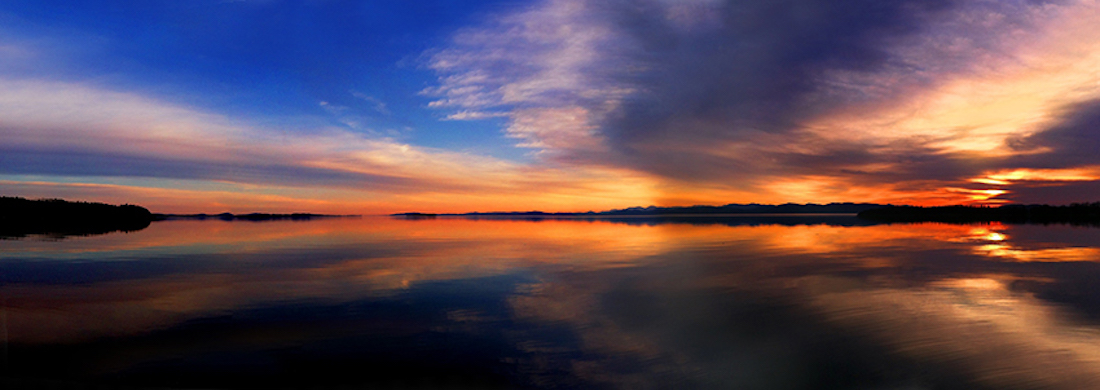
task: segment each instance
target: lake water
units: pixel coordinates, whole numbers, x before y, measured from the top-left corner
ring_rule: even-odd
[[[264,222],[160,221],[141,231],[56,240],[38,237],[0,242],[0,385],[17,388],[287,388],[928,389],[1100,389],[1100,229],[1068,226],[911,224],[872,225],[851,217],[758,217],[589,220],[537,220],[440,218],[415,220],[385,217]]]

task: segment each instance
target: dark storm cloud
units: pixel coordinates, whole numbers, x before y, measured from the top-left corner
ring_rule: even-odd
[[[694,137],[729,137],[731,133],[748,130],[781,131],[796,127],[799,120],[842,101],[829,100],[815,101],[813,93],[823,91],[821,75],[828,70],[873,71],[892,59],[887,49],[892,39],[919,31],[926,19],[951,5],[950,1],[889,2],[875,1],[847,1],[827,2],[792,0],[788,1],[729,1],[715,8],[719,25],[697,33],[684,33],[671,26],[663,13],[627,9],[619,23],[629,35],[639,40],[645,50],[637,57],[649,70],[629,80],[645,93],[628,101],[619,120],[609,126],[609,135],[627,144],[652,139]]]
[[[1028,3],[978,4],[959,1],[785,1],[728,1],[712,7],[713,25],[686,32],[671,25],[666,14],[644,7],[625,7],[618,24],[645,49],[634,57],[647,70],[627,79],[640,93],[626,99],[622,109],[605,123],[601,130],[622,163],[668,177],[689,177],[698,179],[737,178],[787,173],[838,175],[859,169],[852,166],[879,163],[897,163],[922,165],[919,176],[928,179],[949,179],[977,168],[974,163],[960,164],[951,157],[936,156],[918,140],[882,153],[865,144],[823,141],[803,132],[805,121],[849,105],[896,98],[919,87],[935,84],[935,73],[962,70],[977,52],[949,52],[934,48],[927,42],[943,32],[937,28],[960,28],[955,21],[985,12],[1009,14],[997,27],[1022,27],[1027,22],[1007,11],[1019,11]],[[991,49],[996,37],[963,29],[970,46]],[[945,55],[930,62],[902,54],[906,45]],[[745,145],[734,153],[715,155],[713,147],[727,143]],[[856,83],[837,82],[836,74],[861,75]],[[905,171],[890,171],[889,176],[905,176]]]
[[[1100,99],[1073,106],[1067,109],[1065,117],[1062,122],[1045,131],[1028,136],[1010,140],[1008,144],[1015,150],[1021,152],[1044,151],[1040,153],[1025,155],[1012,160],[1015,165],[1009,167],[1060,168],[1100,164]]]
[[[1039,183],[1026,183],[1013,186],[1011,193],[1005,197],[1015,202],[1025,204],[1048,204],[1063,205],[1075,203],[1088,203],[1100,201],[1100,182],[1094,181],[1085,181],[1083,182]]]
[[[1016,37],[1044,19],[1050,2],[1024,1],[988,2],[953,0],[915,1],[808,1],[630,1],[596,2],[563,0],[547,2],[458,35],[452,47],[433,56],[430,66],[439,73],[441,86],[426,93],[440,97],[434,106],[481,110],[511,110],[513,122],[506,133],[540,149],[547,160],[570,164],[598,164],[644,171],[670,180],[701,183],[725,182],[743,189],[778,176],[816,175],[850,179],[865,185],[903,180],[957,180],[996,166],[996,161],[943,150],[942,142],[966,137],[966,130],[955,129],[956,134],[869,141],[826,138],[814,132],[813,121],[836,112],[861,107],[878,108],[919,95],[947,79],[980,73],[1000,60],[1011,62]],[[572,109],[582,108],[589,127],[545,120],[540,130],[526,117],[535,111]],[[590,138],[598,138],[605,148],[590,148]],[[875,131],[891,133],[889,126]]]
[[[1008,141],[1009,146],[1024,155],[998,161],[997,168],[1001,170],[1028,169],[1055,169],[1094,168],[1100,165],[1100,100],[1094,100],[1067,108],[1065,117],[1061,122],[1044,131],[1025,137],[1021,137]],[[1040,180],[1014,183],[1009,199],[1021,203],[1045,203],[1062,204],[1100,201],[1100,181],[1075,181]]]

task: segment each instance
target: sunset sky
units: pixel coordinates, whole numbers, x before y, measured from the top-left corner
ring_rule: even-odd
[[[929,205],[971,203],[1071,203],[1100,199],[1100,1],[664,0],[543,0],[297,1],[261,0],[118,1],[4,0],[0,12],[0,195],[141,204],[156,212],[297,212],[352,213],[504,211],[509,210],[582,211],[652,205],[863,202]]]

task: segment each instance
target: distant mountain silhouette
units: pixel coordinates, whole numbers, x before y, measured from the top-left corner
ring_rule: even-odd
[[[866,210],[887,207],[891,205],[864,203],[796,204],[766,205],[765,204],[729,204],[721,206],[709,206],[703,205],[676,207],[635,207],[597,212],[592,211],[581,213],[550,213],[538,211],[514,212],[476,212],[460,214],[428,214],[415,212],[395,214],[392,216],[418,217],[442,215],[443,216],[492,216],[543,217],[566,216],[600,217],[629,216],[715,215],[728,214],[855,214]]]
[[[812,214],[792,214],[742,214],[738,215],[720,214],[672,215],[605,216],[601,215],[571,215],[567,216],[553,215],[520,216],[482,215],[464,215],[456,217],[473,220],[498,220],[502,219],[538,222],[552,220],[583,221],[598,221],[637,226],[653,226],[669,224],[694,225],[698,226],[721,225],[734,227],[739,226],[761,226],[766,225],[797,226],[820,225],[849,227],[854,226],[871,226],[885,223],[858,218],[853,214],[830,214],[826,213]],[[408,219],[425,219],[411,217]]]
[[[797,204],[791,203],[774,205],[754,204],[729,204],[721,206],[708,206],[702,205],[682,207],[636,207],[613,210],[595,213],[601,215],[683,215],[706,214],[855,214],[865,210],[884,207],[888,205],[864,203]]]
[[[1082,225],[1100,226],[1100,202],[1092,203],[1076,203],[1066,206],[1036,205],[1007,205],[999,207],[963,206],[920,207],[910,206],[896,206],[866,210],[857,214],[860,218],[885,222],[954,222],[958,223],[979,222],[1038,223],[1062,223]]]
[[[87,202],[72,202],[59,199],[48,199],[32,200],[16,197],[0,197],[0,237],[23,237],[29,235],[46,235],[60,237],[76,235],[87,235],[102,234],[119,231],[126,232],[140,230],[148,226],[153,219],[153,215],[144,207],[133,205],[115,205]]]
[[[639,223],[655,223],[670,219],[680,219],[684,223],[709,223],[693,220],[699,217],[719,218],[724,215],[737,215],[852,214],[871,223],[914,222],[946,222],[959,223],[982,222],[1035,223],[1061,223],[1096,226],[1100,226],[1100,202],[1090,203],[1076,203],[1066,206],[1038,205],[1006,205],[998,207],[970,206],[947,206],[929,207],[882,205],[883,204],[845,202],[824,204],[795,204],[791,203],[776,205],[754,204],[729,204],[721,206],[635,207],[596,212],[592,211],[577,213],[553,213],[538,211],[500,212],[475,212],[459,214],[433,214],[413,212],[391,215],[413,219],[433,218],[437,216],[458,216],[472,218],[484,217],[488,218],[499,217],[540,219],[551,218],[585,218],[598,219],[620,217],[635,217],[642,218]],[[845,225],[855,223],[848,220],[824,221],[824,223]],[[742,219],[717,222],[737,224],[752,223]],[[791,223],[800,224],[804,222],[792,221]]]

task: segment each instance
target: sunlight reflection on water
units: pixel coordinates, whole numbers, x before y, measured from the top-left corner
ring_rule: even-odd
[[[880,225],[787,218],[778,223],[733,218],[690,220],[471,220],[456,218],[410,220],[383,217],[289,222],[166,221],[138,232],[47,241],[32,239],[0,241],[0,278],[6,336],[3,375],[8,384],[34,384],[40,380],[169,387],[343,386],[701,388],[1090,388],[1100,381],[1100,230],[1067,226],[911,224]]]

